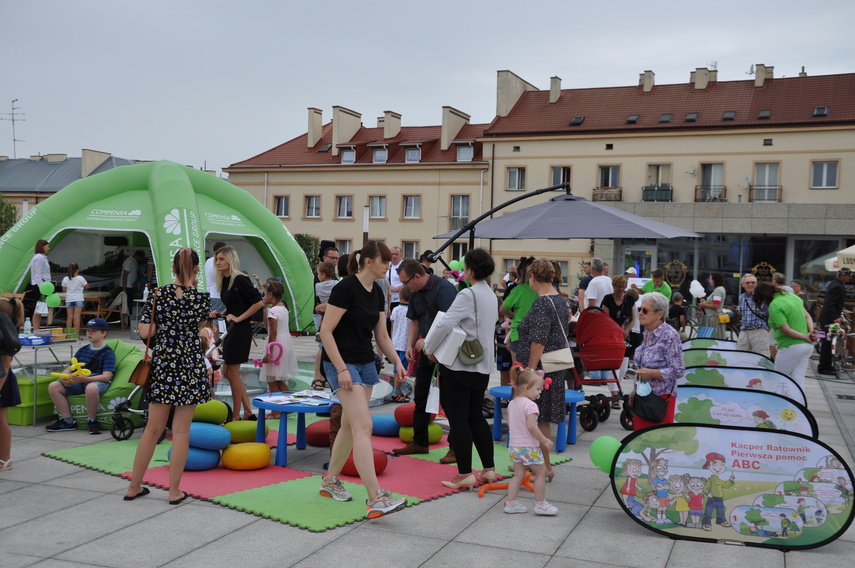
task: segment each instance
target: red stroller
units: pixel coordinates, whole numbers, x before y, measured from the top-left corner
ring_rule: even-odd
[[[626,399],[622,392],[619,378],[616,371],[621,367],[626,349],[625,334],[618,324],[599,308],[589,307],[580,314],[576,327],[576,338],[578,353],[587,371],[599,370],[612,372],[612,379],[581,379],[578,372],[574,366],[577,383],[581,385],[598,385],[613,383],[617,385],[617,395],[608,396],[601,394],[584,397],[590,402],[580,407],[579,414],[580,424],[585,431],[593,431],[600,421],[606,421],[610,415],[612,401],[624,401],[624,407],[621,413],[621,424],[625,429],[632,430],[632,420]]]

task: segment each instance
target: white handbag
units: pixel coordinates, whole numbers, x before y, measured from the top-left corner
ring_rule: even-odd
[[[541,367],[545,373],[550,373],[559,371],[569,369],[574,367],[574,362],[572,350],[569,346],[563,326],[554,304],[550,299],[550,302],[555,312],[559,327],[565,340],[566,347],[554,351],[544,352],[541,356]]]

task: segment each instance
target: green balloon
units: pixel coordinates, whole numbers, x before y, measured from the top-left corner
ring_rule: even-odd
[[[62,302],[61,297],[57,294],[51,294],[47,296],[46,301],[48,307],[55,308],[60,306]]]
[[[463,271],[464,267],[463,263],[459,260],[452,260],[449,264],[449,269],[452,270]]]
[[[55,287],[53,283],[49,282],[44,282],[39,285],[39,289],[41,294],[47,296],[53,294],[55,291]]]
[[[615,456],[621,445],[621,442],[615,438],[610,436],[600,436],[592,442],[589,452],[592,461],[596,467],[605,473],[611,473],[612,464]]]

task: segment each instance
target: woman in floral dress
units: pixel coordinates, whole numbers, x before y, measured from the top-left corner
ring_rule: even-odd
[[[173,268],[176,277],[173,283],[159,288],[150,296],[141,316],[139,328],[140,337],[145,339],[156,333],[152,357],[153,370],[144,400],[150,402],[148,422],[140,440],[134,461],[132,478],[124,499],[129,501],[149,493],[149,489],[141,487],[142,478],[151,461],[158,440],[166,425],[170,412],[174,408],[172,424],[172,445],[169,468],[169,503],[176,506],[188,496],[178,488],[189,450],[189,431],[196,404],[207,402],[210,398],[210,388],[198,333],[199,323],[207,318],[211,310],[210,295],[196,290],[199,259],[197,252],[183,247],[175,256]],[[151,305],[156,297],[155,314]]]

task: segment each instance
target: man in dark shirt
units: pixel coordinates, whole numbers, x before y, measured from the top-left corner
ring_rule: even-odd
[[[822,309],[819,317],[820,329],[827,333],[827,325],[842,321],[842,312],[846,297],[845,285],[850,281],[852,273],[850,269],[844,267],[839,270],[837,278],[829,283],[826,291]],[[818,368],[818,372],[822,374],[835,375],[831,347],[831,342],[827,336],[820,343],[820,358]]]
[[[407,316],[410,321],[406,355],[411,364],[415,359],[416,353],[420,353],[415,375],[414,396],[415,407],[413,428],[414,432],[413,441],[402,448],[392,449],[397,455],[424,454],[429,453],[428,428],[430,417],[426,412],[426,406],[434,364],[422,351],[425,339],[438,311],[447,312],[453,302],[456,294],[454,286],[446,280],[435,275],[429,275],[418,261],[407,258],[398,268],[398,275],[403,286],[407,287],[411,293]]]

